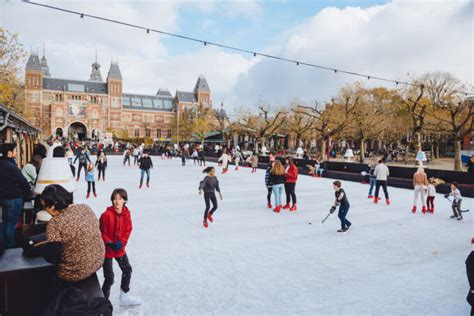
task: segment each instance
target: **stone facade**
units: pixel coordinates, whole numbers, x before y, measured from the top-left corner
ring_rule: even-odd
[[[114,132],[118,135],[128,135],[128,137],[148,137],[158,140],[170,140],[175,133],[174,128],[178,116],[176,112],[191,107],[212,107],[211,94],[206,78],[200,75],[192,92],[177,91],[174,97],[167,89],[159,89],[156,95],[145,95],[124,93],[122,76],[117,62],[111,63],[106,80],[104,82],[100,73],[100,65],[96,60],[92,65],[90,80],[72,80],[55,78],[51,77],[48,65],[45,56],[40,59],[37,53],[31,53],[26,66],[25,73],[26,118],[34,126],[41,130],[44,138],[57,135],[68,137],[87,138],[103,138],[105,134]]]

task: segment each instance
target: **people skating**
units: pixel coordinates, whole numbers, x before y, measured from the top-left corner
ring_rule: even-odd
[[[469,288],[468,294],[466,298],[467,301],[471,307],[470,316],[474,316],[474,251],[471,251],[467,258],[465,262],[466,268],[466,272],[468,280]],[[471,246],[474,246],[474,238],[472,238],[471,241]]]
[[[133,164],[136,165],[138,164],[139,156],[140,153],[138,148],[136,147],[134,147],[133,150],[133,156],[134,160]]]
[[[271,209],[272,207],[271,200],[272,192],[272,188],[273,184],[271,181],[271,172],[273,164],[274,161],[269,161],[269,162],[266,169],[265,176],[265,183],[267,190],[267,208]]]
[[[240,161],[243,160],[243,157],[240,151],[241,150],[236,150],[234,156],[235,166],[235,170],[237,171],[239,167]]]
[[[349,210],[350,206],[346,193],[342,187],[341,181],[333,181],[333,188],[335,191],[335,202],[332,209],[333,211],[339,204],[338,216],[341,222],[341,229],[336,232],[343,233],[347,231],[352,225],[350,221],[346,217]]]
[[[130,158],[131,154],[130,149],[126,149],[124,150],[123,159],[123,166],[125,166],[128,161],[128,166],[130,166]]]
[[[368,171],[369,177],[369,186],[368,199],[372,199],[373,197],[372,193],[376,183],[376,179],[375,172],[376,165],[373,163],[371,163]]]
[[[186,162],[186,149],[185,151],[184,146],[179,152],[180,158],[181,156],[182,166],[185,166]]]
[[[282,164],[279,160],[275,160],[272,168],[270,174],[270,180],[272,184],[272,191],[274,195],[275,205],[274,212],[279,213],[282,208],[282,204],[281,200],[283,192],[285,180],[285,169]]]
[[[91,163],[90,163],[87,168],[87,172],[86,173],[85,178],[87,182],[87,194],[86,198],[88,199],[90,197],[91,187],[94,197],[97,197],[95,186],[95,180],[94,169],[94,165]]]
[[[208,221],[213,223],[213,219],[212,215],[214,214],[217,209],[218,205],[215,193],[216,190],[219,193],[221,201],[224,198],[220,190],[218,178],[215,175],[215,167],[209,166],[202,171],[207,174],[204,179],[200,182],[199,189],[199,193],[201,196],[204,191],[204,198],[206,207],[204,214],[203,226],[208,229]],[[212,202],[212,208],[209,207]]]
[[[197,164],[199,158],[198,151],[195,147],[192,154],[191,155],[192,160],[193,158],[194,165],[196,165],[196,162]]]
[[[256,153],[251,156],[251,161],[252,173],[255,173],[258,167],[258,154]]]
[[[87,169],[88,163],[92,163],[89,157],[89,156],[84,148],[82,148],[80,152],[76,157],[74,160],[73,164],[75,164],[78,159],[79,161],[77,175],[76,181],[79,181],[81,170],[83,167],[85,174],[87,171]]]
[[[146,183],[147,187],[149,187],[150,177],[150,169],[153,168],[153,164],[151,158],[148,154],[147,152],[144,152],[142,157],[138,161],[141,172],[140,183],[139,188],[142,188],[143,180],[145,174],[146,172],[147,178]]]
[[[201,148],[200,148],[198,153],[199,157],[199,166],[206,166],[205,156],[204,154],[204,150]]]
[[[446,194],[445,195],[446,198],[451,197],[453,198],[452,203],[452,207],[453,215],[450,216],[450,218],[455,218],[458,220],[462,220],[463,218],[461,208],[462,201],[462,197],[459,188],[458,190],[459,184],[456,182],[452,182],[450,186],[451,190],[451,192]]]
[[[105,171],[107,167],[107,158],[104,152],[102,152],[98,157],[96,161],[95,165],[98,171],[98,179],[96,180],[100,181],[102,175],[102,180],[105,181]]]
[[[424,171],[423,167],[420,166],[413,176],[414,196],[413,206],[412,211],[414,215],[416,213],[418,197],[420,196],[421,197],[422,205],[422,213],[426,215],[426,204],[425,193],[427,188],[428,182],[427,176],[425,172]]]
[[[220,162],[222,166],[222,174],[224,174],[228,172],[228,166],[231,159],[227,152],[227,148],[226,150],[225,148],[221,155],[219,159],[218,158],[218,162]]]
[[[126,251],[126,247],[132,231],[132,223],[130,211],[126,205],[128,198],[127,192],[123,189],[119,188],[114,190],[111,196],[112,206],[107,207],[106,211],[100,216],[100,229],[102,234],[102,238],[105,245],[105,259],[103,265],[104,282],[102,288],[102,292],[106,298],[110,298],[110,291],[114,282],[113,259],[117,262],[122,272],[119,301],[120,299],[120,305],[126,306],[141,305],[141,299],[129,295],[132,270]]]
[[[390,205],[390,201],[387,188],[387,181],[389,174],[389,170],[382,159],[381,158],[378,162],[377,166],[375,167],[374,174],[376,178],[376,187],[375,192],[374,203],[377,204],[380,199],[379,196],[379,192],[381,186],[383,189],[387,205]]]
[[[289,157],[285,159],[285,185],[284,183],[286,198],[286,203],[283,207],[283,209],[288,209],[291,211],[297,211],[297,203],[295,190],[296,184],[298,177],[298,169],[294,163],[293,159]],[[292,206],[290,208],[290,202],[292,202]]]
[[[429,178],[429,183],[427,187],[427,211],[432,214],[433,214],[435,209],[434,204],[434,200],[436,195],[436,191],[435,184],[436,184],[435,180],[431,178],[430,180]]]

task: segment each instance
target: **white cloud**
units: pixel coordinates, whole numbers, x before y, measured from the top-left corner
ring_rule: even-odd
[[[401,80],[410,80],[406,73],[417,74],[432,71],[444,71],[451,72],[462,80],[473,84],[473,36],[472,23],[473,3],[468,1],[451,1],[447,2],[402,0],[365,9],[350,7],[343,9],[329,7],[283,34],[279,43],[275,43],[269,50],[273,54],[317,64]],[[306,101],[329,99],[345,83],[360,79],[341,74],[269,60],[262,60],[253,67],[247,75],[243,76],[230,96],[232,103],[254,104],[260,95],[269,103],[286,103],[296,97]],[[383,85],[383,83],[371,80],[368,85]]]

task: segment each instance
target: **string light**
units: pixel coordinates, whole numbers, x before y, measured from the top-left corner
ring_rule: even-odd
[[[215,42],[211,42],[192,37],[145,27],[138,25],[116,20],[98,16],[82,13],[75,11],[58,7],[35,2],[27,0],[22,0],[24,3],[38,6],[71,14],[78,15],[82,18],[87,17],[107,22],[138,29],[146,30],[147,33],[153,32],[164,35],[201,43],[205,46],[210,45],[230,50],[251,54],[255,57],[257,54],[263,57],[276,60],[294,63],[299,66],[301,64],[310,67],[332,71],[335,73],[341,73],[361,77],[365,77],[369,80],[371,79],[394,83],[397,85],[402,84],[408,86],[420,87],[420,88],[424,89],[424,85],[403,81],[394,80],[382,77],[368,75],[351,71],[340,69],[299,61],[291,60],[287,58],[252,51]],[[473,93],[465,93],[466,97],[468,95],[474,95]]]

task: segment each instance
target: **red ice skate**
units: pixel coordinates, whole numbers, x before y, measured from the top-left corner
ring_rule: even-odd
[[[90,193],[87,193],[86,198],[87,200],[90,196]]]
[[[283,208],[284,209],[289,209],[290,207],[290,206],[288,203],[284,205]]]
[[[208,228],[208,224],[207,220],[204,220],[203,222],[203,226],[206,228]]]
[[[211,214],[208,214],[207,218],[212,224],[213,222],[213,218]]]
[[[138,188],[141,189],[142,188],[142,184],[140,184]]]
[[[272,208],[272,204],[271,203],[267,203],[267,208],[271,209]]]
[[[290,209],[290,211],[297,211],[297,207],[295,203]]]
[[[379,200],[379,198],[378,197],[374,197],[374,203],[377,204]]]
[[[95,198],[97,198],[97,194],[94,192],[93,194]]]
[[[417,213],[416,212],[416,206],[413,206],[412,211],[413,214]]]
[[[426,214],[426,208],[424,205],[422,208],[422,213],[425,214]]]
[[[274,212],[279,213],[281,210],[281,205],[277,205],[273,210]]]
[[[368,199],[372,199],[374,197],[372,195],[368,195]]]
[[[390,205],[390,200],[388,199],[386,199],[386,204],[389,205]]]

